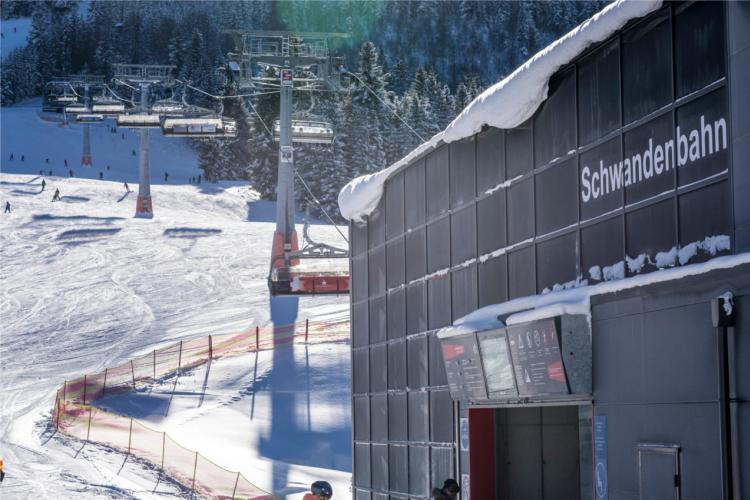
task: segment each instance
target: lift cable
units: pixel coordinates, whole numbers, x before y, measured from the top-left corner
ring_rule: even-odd
[[[302,177],[297,169],[295,167],[295,173],[307,191],[310,196],[327,218],[348,245],[349,242],[342,232],[319,201],[312,192]]]
[[[427,142],[427,140],[425,139],[417,132],[405,121],[401,118],[395,110],[374,91],[360,78],[355,74],[346,70],[342,70],[343,72],[355,77],[360,83],[382,103],[403,123],[423,142]]]
[[[139,90],[135,87],[123,81],[116,78],[113,79],[113,80],[135,91]]]
[[[82,96],[76,92],[75,88],[69,83],[68,84],[68,85],[75,95],[80,98],[82,98],[85,96]]]
[[[113,96],[114,97],[119,100],[123,102],[127,102],[134,106],[136,105],[132,99],[127,99],[119,97],[108,85],[105,85],[105,88],[110,91]]]
[[[193,86],[186,82],[176,79],[174,80],[182,84],[186,87],[203,94],[214,99],[220,100],[227,99],[247,97],[253,97],[261,95],[276,94],[280,93],[279,91],[263,92],[259,93],[247,94],[234,95],[226,96],[219,96],[211,94],[203,90]]]

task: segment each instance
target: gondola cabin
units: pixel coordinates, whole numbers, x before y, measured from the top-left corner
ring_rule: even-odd
[[[135,113],[137,114],[122,114],[117,116],[117,123],[118,127],[131,128],[160,128],[160,119],[159,115],[155,114]]]
[[[165,136],[209,137],[224,137],[231,138],[236,137],[237,132],[236,121],[224,118],[166,118],[162,124],[162,131]]]
[[[334,132],[331,124],[323,121],[303,120],[292,120],[292,141],[296,143],[321,144],[332,144],[334,137]],[[274,140],[280,142],[280,121],[275,119],[273,128]]]

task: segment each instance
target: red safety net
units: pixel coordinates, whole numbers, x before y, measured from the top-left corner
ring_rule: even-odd
[[[67,381],[56,392],[53,420],[59,432],[80,439],[102,444],[151,462],[173,478],[200,495],[210,498],[227,499],[271,499],[276,497],[255,485],[240,473],[224,469],[201,455],[182,446],[165,433],[154,430],[133,418],[112,413],[93,406],[95,401],[114,391],[135,390],[138,385],[169,377],[217,358],[302,343],[348,342],[350,337],[348,318],[331,321],[307,321],[290,325],[257,327],[235,334],[203,337],[179,342],[153,351],[98,373],[85,375],[72,381]]]

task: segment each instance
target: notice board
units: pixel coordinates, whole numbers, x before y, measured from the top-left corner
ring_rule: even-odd
[[[548,319],[520,325],[516,325],[507,327],[508,342],[519,396],[562,395],[569,395],[569,389],[561,355],[558,331],[554,319]]]

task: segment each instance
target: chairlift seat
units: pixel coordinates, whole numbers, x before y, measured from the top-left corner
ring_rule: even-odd
[[[91,110],[95,113],[99,113],[111,116],[119,115],[125,112],[125,105],[120,103],[112,104],[100,104],[94,103]]]
[[[76,114],[76,121],[81,122],[96,122],[103,121],[105,117],[103,114],[87,113]]]
[[[162,131],[165,136],[210,137],[236,137],[236,121],[224,118],[165,118],[162,124]]]
[[[131,114],[121,114],[117,116],[117,123],[118,127],[129,128],[160,128],[160,119],[159,115],[142,113],[133,113]]]
[[[84,106],[68,106],[65,108],[65,112],[69,114],[86,114],[91,112],[92,111],[88,108]]]
[[[334,134],[332,126],[329,122],[309,120],[292,120],[292,139],[293,143],[324,144],[331,144],[334,138]],[[273,125],[274,137],[275,142],[279,142],[281,134],[279,120],[275,120]]]

